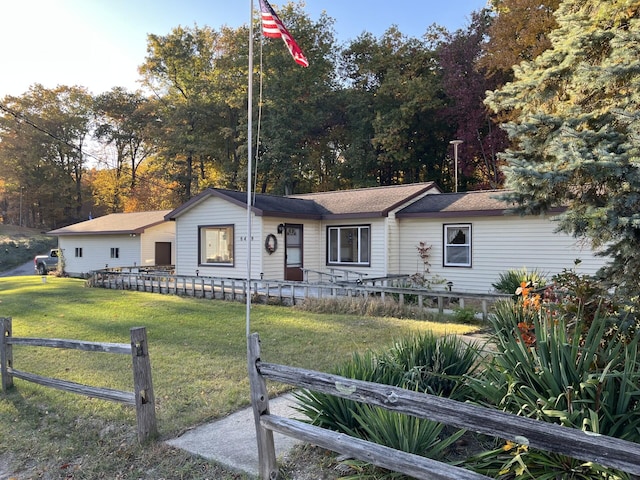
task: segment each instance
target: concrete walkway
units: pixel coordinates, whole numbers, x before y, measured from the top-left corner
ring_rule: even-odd
[[[248,407],[223,418],[188,431],[179,437],[165,443],[216,462],[234,471],[258,477],[259,473],[257,445],[254,416],[252,408]],[[270,413],[280,416],[292,418],[302,418],[301,414],[291,407],[296,403],[291,394],[270,399],[269,406]],[[279,461],[287,455],[293,446],[301,442],[287,436],[274,432],[274,440],[276,451],[276,455]]]

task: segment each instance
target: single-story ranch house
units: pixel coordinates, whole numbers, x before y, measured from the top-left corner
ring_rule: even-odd
[[[287,196],[256,194],[251,211],[251,278],[298,281],[365,280],[397,275],[410,275],[423,272],[424,264],[418,253],[419,244],[430,246],[429,275],[453,284],[453,290],[483,293],[490,292],[501,272],[524,267],[551,275],[574,266],[574,260],[579,260],[578,273],[593,274],[606,260],[596,256],[587,244],[565,234],[555,232],[557,226],[551,216],[520,216],[509,213],[509,206],[499,199],[500,190],[445,194],[432,182]],[[165,216],[165,220],[175,222],[175,274],[239,278],[247,278],[247,193],[210,187]]]
[[[166,221],[165,217],[171,210],[110,214],[48,232],[48,235],[58,236],[58,248],[62,250],[65,272],[71,276],[81,277],[92,271],[107,268],[119,267],[172,265],[175,257],[175,223]]]

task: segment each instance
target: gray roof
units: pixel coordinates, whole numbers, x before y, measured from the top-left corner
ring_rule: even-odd
[[[504,215],[509,213],[513,206],[500,198],[505,190],[490,190],[488,191],[475,191],[460,193],[448,193],[426,196],[399,211],[396,215],[399,218],[422,217],[444,217],[467,216],[483,216]]]
[[[436,193],[441,192],[434,182],[356,189],[296,195],[288,197],[312,201],[323,208],[326,212],[322,218],[343,217],[348,218],[386,216],[393,210],[422,195],[433,189]]]
[[[49,235],[59,236],[70,235],[93,235],[116,234],[141,234],[148,228],[164,222],[166,216],[171,210],[162,210],[160,211],[154,211],[110,214],[57,229],[48,232]]]
[[[322,219],[341,217],[347,218],[376,217],[386,216],[390,211],[403,205],[420,195],[434,189],[439,192],[438,187],[432,182],[384,187],[377,187],[319,193],[283,196],[264,194],[256,194],[253,209],[256,215],[262,216]],[[172,220],[181,214],[211,196],[222,198],[244,208],[247,203],[247,194],[243,192],[214,188],[209,188],[168,214],[165,219]]]

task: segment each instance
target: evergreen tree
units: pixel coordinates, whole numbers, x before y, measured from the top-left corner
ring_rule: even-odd
[[[515,113],[514,121],[505,126],[515,146],[506,152],[506,186],[513,192],[507,197],[516,203],[520,212],[537,214],[561,206],[568,208],[560,219],[560,228],[578,237],[587,237],[611,259],[601,273],[608,280],[634,296],[640,293],[637,277],[640,267],[640,173],[639,169],[640,37],[640,1],[636,0],[566,0],[555,13],[559,28],[550,34],[552,47],[533,61],[524,63],[515,68],[515,81],[489,95],[487,101],[495,110]]]

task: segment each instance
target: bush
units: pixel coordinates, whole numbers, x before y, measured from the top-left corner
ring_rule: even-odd
[[[496,353],[479,376],[469,379],[469,388],[473,391],[475,401],[512,413],[548,422],[636,442],[640,442],[640,362],[637,352],[639,336],[611,334],[616,323],[606,313],[597,311],[586,318],[583,308],[575,311],[565,305],[542,300],[539,295],[531,295],[529,289],[523,287],[522,296],[517,302],[507,301],[498,302],[490,318]],[[484,473],[516,473],[501,478],[624,478],[624,475],[592,464],[584,464],[561,455],[521,448],[513,449],[508,445],[477,456],[469,462],[468,467]]]
[[[344,377],[402,387],[421,392],[447,396],[457,395],[460,390],[460,382],[464,375],[472,372],[477,363],[479,348],[474,344],[468,344],[455,336],[437,337],[430,333],[420,335],[411,335],[396,342],[387,352],[378,355],[371,352],[363,354],[354,354],[350,361],[338,367],[335,373]],[[374,441],[384,445],[427,456],[438,456],[463,433],[457,433],[447,440],[440,439],[442,425],[437,423],[406,416],[361,404],[354,401],[326,394],[305,390],[295,395],[299,403],[297,409],[307,417],[312,424]]]
[[[509,270],[500,274],[497,282],[492,284],[495,290],[501,293],[503,293],[515,295],[517,290],[523,283],[531,286],[536,289],[544,288],[547,282],[544,275],[536,269],[529,271],[524,267],[516,270]]]
[[[460,323],[474,323],[476,320],[476,310],[470,307],[457,307],[453,309],[453,316],[455,320]]]

